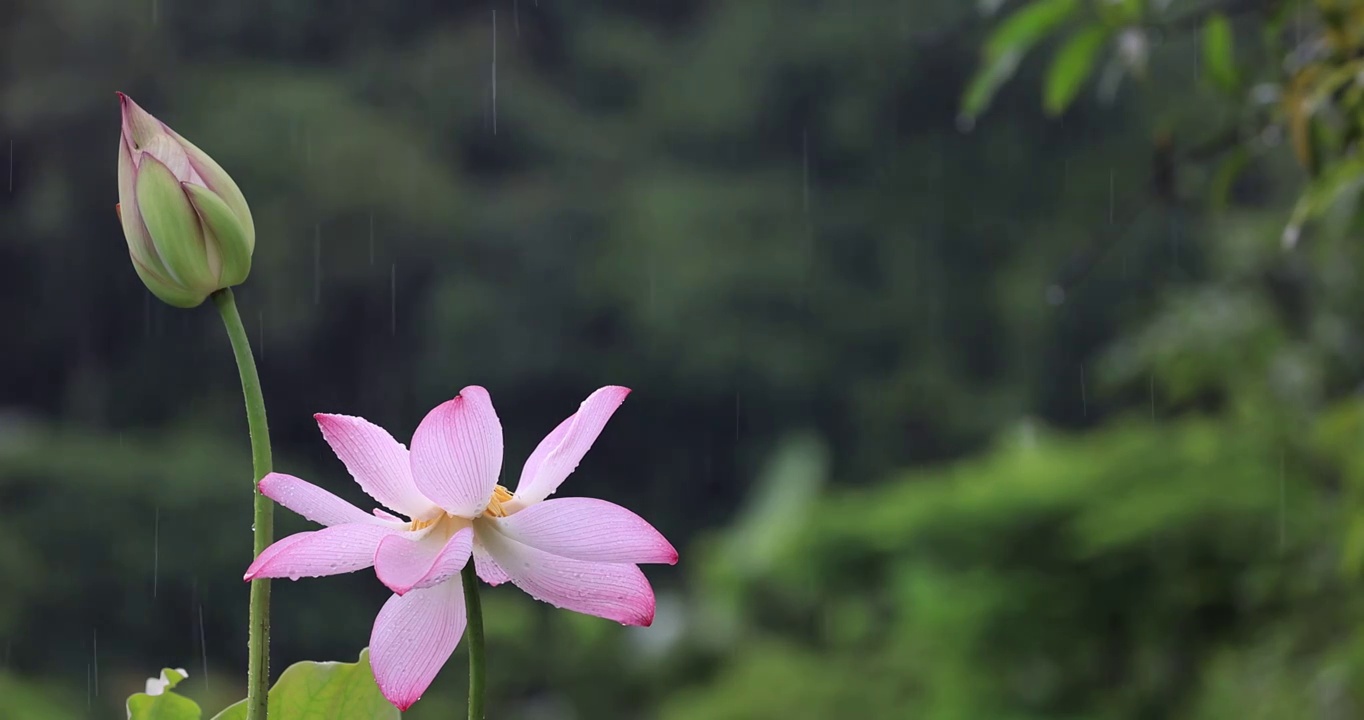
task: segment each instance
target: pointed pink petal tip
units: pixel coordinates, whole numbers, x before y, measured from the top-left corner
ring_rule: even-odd
[[[406,710],[419,700],[451,656],[463,634],[467,620],[460,583],[447,583],[389,598],[377,616],[370,637],[371,666],[374,678],[385,698],[400,710]]]
[[[419,492],[451,515],[467,518],[480,517],[491,498],[502,468],[503,454],[502,427],[487,391],[479,386],[469,386],[462,389],[459,395],[433,408],[419,424],[413,434],[409,456],[414,485]]]

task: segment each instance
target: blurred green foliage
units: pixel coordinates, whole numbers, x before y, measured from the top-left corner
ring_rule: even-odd
[[[676,569],[648,569],[660,595],[655,626],[637,630],[551,610],[506,587],[487,593],[491,718],[881,718],[1057,720],[1355,718],[1364,710],[1364,648],[1358,597],[1364,558],[1362,251],[1352,196],[1358,188],[1359,3],[1190,0],[734,2],[224,3],[16,0],[0,28],[0,145],[13,165],[0,201],[0,299],[11,318],[0,363],[0,719],[113,717],[155,667],[185,666],[195,677],[180,687],[211,715],[242,696],[250,467],[234,369],[213,313],[173,311],[149,300],[130,268],[113,214],[118,89],[125,91],[223,162],[251,199],[259,236],[252,278],[239,292],[270,406],[279,469],[361,499],[310,423],[314,411],[357,413],[407,438],[425,411],[473,381],[491,388],[509,437],[507,473],[594,386],[617,382],[637,389],[564,491],[614,499],[656,523],[683,551]],[[386,594],[368,574],[276,585],[273,664],[355,657]],[[461,715],[466,662],[459,652],[408,718],[430,720]],[[279,533],[306,527],[282,512]]]

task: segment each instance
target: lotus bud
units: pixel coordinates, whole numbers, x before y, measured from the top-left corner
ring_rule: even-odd
[[[252,217],[244,196],[230,176],[208,155],[151,115],[122,93],[118,93],[122,115],[118,168],[119,202],[116,206],[134,267],[147,288],[164,302],[177,307],[194,308],[215,291],[242,283],[249,274],[255,237]]]

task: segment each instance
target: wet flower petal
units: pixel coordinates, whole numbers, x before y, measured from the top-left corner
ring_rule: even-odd
[[[435,504],[421,493],[413,481],[408,450],[383,429],[362,418],[335,414],[315,414],[315,418],[324,438],[355,480],[366,493],[386,507],[415,519],[427,519],[440,512]]]
[[[538,503],[505,518],[487,520],[512,539],[524,544],[559,556],[584,561],[622,563],[658,563],[675,564],[678,557],[676,550],[654,527],[631,511],[607,501],[589,498],[557,498]]]
[[[501,426],[486,389],[475,386],[463,388],[459,396],[436,407],[422,421],[414,434],[410,456],[412,475],[418,490],[452,515],[468,518],[478,517],[488,505],[501,470],[503,450]]]
[[[605,425],[630,392],[629,388],[608,386],[598,389],[582,402],[577,412],[565,420],[542,440],[525,463],[511,508],[515,510],[539,502],[555,492],[559,486],[576,468],[602,431]]]
[[[258,483],[261,493],[307,519],[325,526],[339,525],[352,523],[367,524],[384,524],[381,520],[364,512],[333,494],[323,489],[294,476],[281,473],[270,473]]]
[[[478,540],[515,585],[535,598],[558,607],[612,620],[628,625],[646,626],[652,623],[655,610],[655,598],[649,583],[637,566],[628,564],[586,562],[562,557],[519,543],[490,528],[476,526]]]
[[[281,539],[261,552],[247,570],[244,579],[287,577],[294,580],[304,577],[318,577],[352,572],[371,566],[379,543],[384,537],[401,531],[390,526],[370,524],[344,524],[309,532],[298,533]]]
[[[459,573],[469,561],[473,539],[472,528],[465,528],[453,534],[447,541],[441,542],[439,536],[433,535],[414,541],[399,535],[392,535],[383,539],[376,550],[375,559],[376,574],[383,583],[400,596],[414,589],[426,588],[448,580]]]
[[[460,583],[448,582],[428,588],[392,596],[385,604],[376,618],[370,641],[370,659],[376,681],[385,697],[400,710],[405,711],[421,697],[455,649],[465,628],[467,618]]]

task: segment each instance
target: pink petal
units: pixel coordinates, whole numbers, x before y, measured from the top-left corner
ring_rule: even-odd
[[[617,563],[657,563],[676,564],[678,556],[676,550],[654,527],[631,511],[607,501],[589,498],[557,498],[538,503],[505,518],[489,521],[508,537],[525,545],[564,557],[583,561]]]
[[[465,628],[466,615],[460,582],[448,582],[431,587],[391,597],[379,612],[373,627],[370,643],[370,659],[375,679],[385,697],[400,710],[405,711],[421,697],[455,649]]]
[[[459,396],[433,409],[422,421],[414,434],[410,456],[412,472],[417,489],[452,515],[468,518],[480,516],[490,500],[501,469],[503,449],[501,426],[486,390],[475,385],[463,389]]]
[[[342,524],[315,531],[299,533],[283,538],[261,552],[247,570],[244,579],[287,577],[294,580],[304,577],[317,577],[351,572],[371,566],[378,545],[383,538],[400,531],[390,526],[373,524]]]
[[[375,517],[385,520],[395,522],[404,523],[405,521],[389,512],[384,510],[381,508],[374,508],[372,512]]]
[[[479,541],[516,586],[537,599],[558,607],[612,620],[628,625],[649,626],[652,622],[655,610],[655,598],[649,583],[636,565],[586,562],[557,556],[519,543],[488,527],[479,525],[476,529]]]
[[[415,542],[398,535],[391,535],[380,542],[375,555],[376,574],[381,581],[397,594],[402,595],[414,589],[426,588],[448,580],[462,570],[469,560],[473,539],[472,528],[464,528],[453,534],[446,542],[442,542],[439,535],[432,534]]]
[[[578,465],[602,431],[606,423],[631,391],[626,387],[608,386],[598,389],[582,402],[577,412],[564,421],[542,440],[526,462],[515,495],[513,509],[528,506],[544,499],[555,492],[559,486]]]
[[[491,586],[498,586],[510,581],[510,579],[505,572],[478,542],[474,542],[472,555],[478,577]]]
[[[352,523],[365,524],[378,524],[376,519],[331,493],[294,476],[281,473],[269,473],[258,484],[261,493],[307,519],[325,526],[332,526]]]
[[[408,450],[383,429],[362,418],[342,415],[319,414],[315,416],[324,438],[362,489],[382,505],[415,519],[428,519],[435,514],[436,506],[419,491],[413,481]]]

